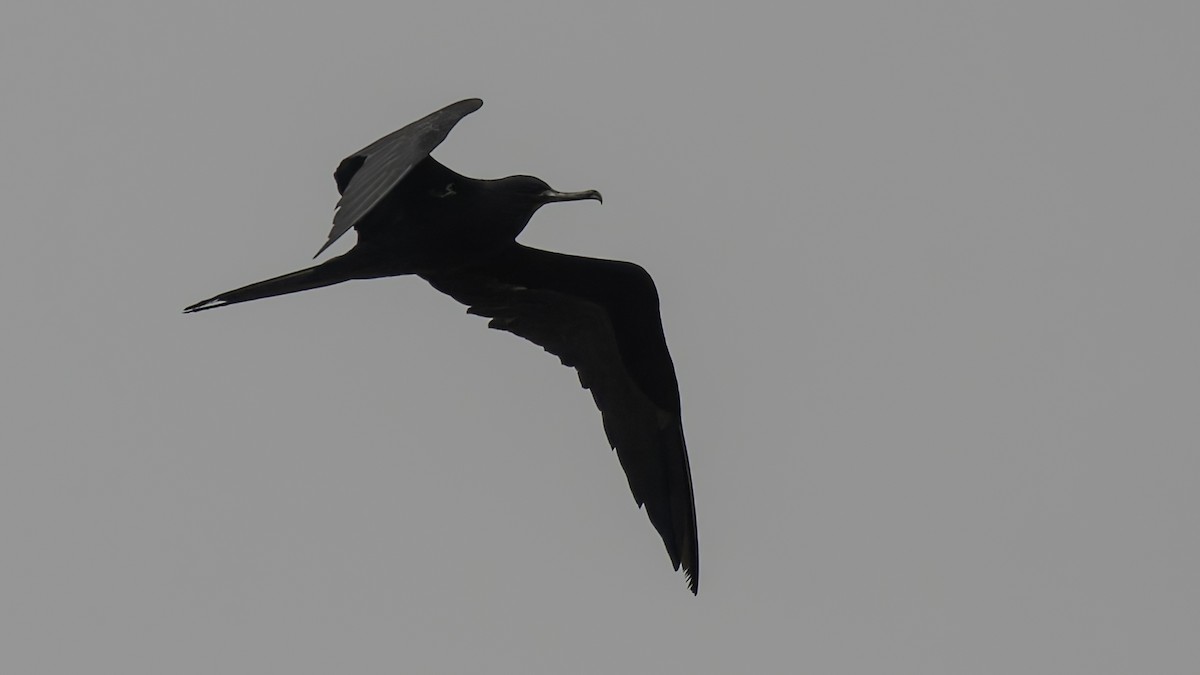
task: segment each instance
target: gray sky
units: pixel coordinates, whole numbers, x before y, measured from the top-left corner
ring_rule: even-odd
[[[116,3],[9,3],[0,22],[0,187],[8,226],[0,282],[5,317],[0,364],[0,669],[14,673],[947,673],[1194,673],[1200,661],[1200,361],[1200,242],[1199,11],[1190,3],[803,3],[480,3]],[[702,566],[700,597],[689,595],[644,514],[636,510],[589,395],[555,358],[484,323],[416,278],[362,282],[185,317],[181,307],[230,288],[302,267],[325,239],[337,194],[330,174],[345,154],[443,105],[473,95],[486,101],[435,154],[452,168],[478,178],[533,172],[561,190],[600,188],[607,201],[544,208],[521,238],[530,246],[640,262],[656,277],[680,381],[697,498]]]

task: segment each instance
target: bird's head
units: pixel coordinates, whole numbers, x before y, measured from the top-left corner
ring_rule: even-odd
[[[524,175],[518,175],[500,179],[498,187],[508,198],[521,207],[528,208],[531,213],[546,203],[594,199],[602,203],[602,195],[597,190],[589,190],[574,192],[561,192],[553,189],[546,183],[537,177]]]

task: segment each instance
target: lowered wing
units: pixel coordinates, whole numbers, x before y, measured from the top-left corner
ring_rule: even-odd
[[[602,415],[605,432],[621,463],[636,502],[643,507],[662,538],[675,568],[684,570],[694,594],[698,588],[698,550],[695,513],[689,463],[681,423],[677,380],[663,334],[656,290],[650,276],[640,267],[630,263],[565,255],[515,245],[481,265],[445,273],[422,275],[432,286],[470,307],[467,312],[491,318],[489,326],[516,334],[539,345],[577,370],[582,385],[590,390]]]

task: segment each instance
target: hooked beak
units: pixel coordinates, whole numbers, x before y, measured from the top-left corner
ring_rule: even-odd
[[[598,201],[603,202],[601,193],[595,190],[589,190],[574,192],[562,192],[550,189],[541,193],[543,203],[594,199]]]

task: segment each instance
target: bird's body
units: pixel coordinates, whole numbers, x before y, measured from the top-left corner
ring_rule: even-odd
[[[334,178],[343,196],[324,249],[352,227],[359,235],[352,250],[319,265],[230,291],[185,308],[192,312],[359,279],[416,274],[441,291],[469,306],[469,312],[492,318],[489,326],[514,333],[538,344],[578,371],[582,385],[590,389],[603,415],[605,431],[622,464],[635,497],[661,535],[675,567],[685,569],[692,592],[698,589],[698,555],[691,478],[681,425],[678,385],[662,331],[657,292],[648,273],[633,263],[570,256],[524,247],[514,241],[540,206],[553,201],[600,199],[598,191],[559,193],[531,175],[485,180],[463,177],[428,156],[460,119],[483,105],[477,98],[450,105],[373,143],[340,163]]]

